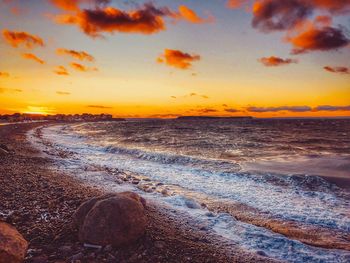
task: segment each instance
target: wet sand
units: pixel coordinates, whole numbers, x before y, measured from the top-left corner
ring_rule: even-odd
[[[150,223],[146,233],[137,243],[119,249],[107,247],[99,250],[86,248],[77,241],[77,231],[71,228],[71,217],[78,206],[87,199],[101,194],[101,190],[87,185],[55,169],[53,160],[34,149],[26,139],[26,132],[44,124],[36,123],[30,124],[15,124],[0,126],[0,144],[8,150],[0,153],[0,219],[8,222],[16,227],[30,243],[26,262],[151,262],[277,262],[260,255],[243,251],[234,245],[226,246],[211,237],[205,230],[196,229],[190,221],[180,220],[175,216],[170,216],[172,211],[164,211],[150,202],[147,207],[147,213]]]

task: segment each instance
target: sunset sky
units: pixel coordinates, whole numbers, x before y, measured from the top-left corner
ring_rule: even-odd
[[[181,115],[202,115],[231,116],[250,115],[259,117],[318,116],[350,116],[350,0],[201,0],[157,0],[153,1],[91,0],[0,0],[0,114],[22,112],[50,114],[61,113],[108,113],[122,117],[171,117]]]

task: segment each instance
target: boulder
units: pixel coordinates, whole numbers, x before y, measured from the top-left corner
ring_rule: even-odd
[[[0,263],[19,263],[23,261],[27,252],[28,243],[18,231],[12,226],[4,222],[0,222]]]
[[[74,221],[75,225],[79,230],[79,239],[81,242],[104,246],[105,245],[121,246],[130,244],[138,239],[145,231],[147,224],[147,217],[145,211],[145,200],[137,194],[130,192],[124,192],[122,193],[116,193],[108,194],[88,200],[80,206],[74,215]]]

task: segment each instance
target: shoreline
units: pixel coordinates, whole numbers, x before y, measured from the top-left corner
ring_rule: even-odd
[[[9,154],[3,154],[0,159],[0,183],[5,191],[0,191],[0,219],[14,225],[30,244],[26,262],[68,262],[76,260],[83,262],[223,262],[278,262],[255,253],[243,251],[237,247],[225,247],[208,238],[205,231],[193,231],[189,222],[180,222],[152,204],[147,205],[147,212],[150,224],[144,237],[131,246],[118,249],[106,248],[99,250],[86,248],[78,242],[76,231],[71,229],[70,224],[72,215],[78,206],[87,199],[102,194],[101,190],[85,184],[74,178],[55,169],[52,159],[43,155],[26,140],[26,133],[30,130],[49,123],[29,123],[0,126],[0,144],[6,145],[9,150]]]

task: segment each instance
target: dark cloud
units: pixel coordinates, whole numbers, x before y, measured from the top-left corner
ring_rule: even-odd
[[[86,107],[90,108],[105,109],[112,109],[112,107],[100,105],[89,105]]]
[[[286,42],[290,42],[293,46],[292,54],[299,54],[311,51],[327,51],[341,48],[349,45],[350,41],[343,28],[332,25],[332,21],[331,16],[350,12],[350,0],[261,0],[255,0],[252,8],[253,18],[252,23],[253,27],[263,32],[280,31],[287,31]],[[309,21],[310,18],[314,18],[314,22]],[[317,16],[317,14],[322,14],[322,16]]]
[[[292,37],[287,37],[287,40],[292,44],[294,48],[292,52],[294,54],[298,54],[305,53],[311,51],[325,51],[342,48],[350,44],[350,39],[346,36],[344,31],[340,28],[328,27],[316,28],[318,27],[311,27],[304,30]]]
[[[175,21],[182,20],[192,23],[204,23],[213,21],[213,17],[201,18],[191,9],[184,5],[180,6],[178,11],[173,11],[167,7],[156,7],[151,2],[145,4],[134,10],[125,11],[112,7],[89,9],[81,9],[76,6],[75,13],[64,14],[56,17],[56,22],[63,24],[70,24],[77,25],[85,33],[90,36],[95,37],[101,36],[104,33],[116,33],[114,32],[126,33],[153,34],[165,30],[166,26],[165,18],[169,18]]]
[[[293,27],[299,22],[303,19],[307,18],[312,12],[312,7],[304,1],[300,0],[261,0],[255,2],[253,8],[253,17],[252,26],[262,31],[266,31],[285,30],[289,29]]]
[[[163,54],[158,57],[157,60],[158,63],[165,63],[166,65],[181,69],[188,69],[192,67],[192,63],[196,61],[198,61],[202,58],[199,55],[195,54],[190,54],[179,50],[165,49]]]
[[[202,109],[196,110],[197,112],[204,113],[211,113],[218,112],[218,110],[210,108],[206,108]]]
[[[274,67],[279,66],[286,65],[294,63],[297,63],[297,60],[293,59],[285,59],[278,57],[272,56],[270,57],[264,57],[258,60],[260,62],[264,65],[270,67]]]
[[[234,108],[228,108],[223,110],[226,112],[233,113],[240,112],[242,111]]]
[[[130,12],[111,7],[103,9],[100,8],[91,10],[88,9],[80,10],[75,14],[68,14],[59,16],[57,22],[65,24],[76,24],[87,34],[94,37],[99,36],[104,32],[111,33],[117,32],[128,33],[133,33],[152,34],[165,29],[165,25],[163,17],[171,15],[171,11],[167,8],[158,8],[151,4],[146,4],[139,9],[131,11]]]
[[[336,14],[344,14],[350,12],[350,1],[348,0],[307,0],[312,4],[315,9],[320,9],[325,10],[331,13]]]
[[[36,46],[44,46],[44,41],[38,36],[30,34],[26,32],[20,32],[5,30],[3,30],[3,36],[7,43],[16,48],[21,45],[23,45],[28,48],[32,48]]]
[[[343,66],[337,67],[325,66],[324,69],[329,72],[335,73],[346,74],[350,74],[350,68],[346,67],[341,67]]]
[[[250,112],[260,113],[269,112],[290,111],[288,112],[308,112],[312,110],[312,108],[308,106],[282,106],[278,107],[249,107],[246,109]]]
[[[338,106],[322,105],[324,106],[319,106],[314,109],[316,111],[350,111],[350,105],[346,106]]]
[[[338,106],[324,105],[322,106],[318,106],[313,108],[309,106],[290,106],[270,107],[250,107],[246,108],[247,111],[256,113],[277,112],[283,111],[296,112],[307,112],[328,111],[350,111],[350,105],[348,106]]]

